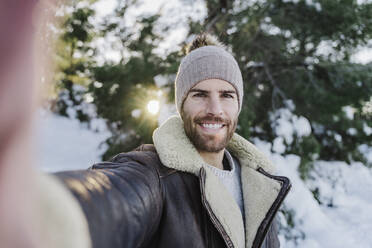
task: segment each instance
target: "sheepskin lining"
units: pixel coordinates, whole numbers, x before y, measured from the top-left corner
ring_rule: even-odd
[[[269,178],[247,166],[242,167],[241,176],[242,182],[243,194],[243,198],[245,209],[247,209],[245,212],[245,219],[246,227],[245,231],[246,243],[246,247],[252,247],[254,239],[256,236],[259,227],[262,221],[265,217],[270,208],[274,202],[279,193],[281,186],[278,182],[274,180]]]
[[[242,215],[238,205],[232,196],[226,188],[209,168],[206,168],[206,173],[205,190],[206,198],[213,212],[216,216],[232,241],[235,247],[244,247],[245,239],[244,225]]]

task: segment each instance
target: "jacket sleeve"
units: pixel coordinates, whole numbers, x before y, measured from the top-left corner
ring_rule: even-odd
[[[93,165],[89,170],[60,172],[55,174],[67,187],[73,194],[79,202],[87,220],[93,248],[98,248],[109,247],[113,248],[120,247],[140,247],[149,243],[157,228],[160,221],[163,204],[163,196],[157,170],[151,166],[146,165],[137,161],[126,159],[117,162],[118,158],[112,161]]]

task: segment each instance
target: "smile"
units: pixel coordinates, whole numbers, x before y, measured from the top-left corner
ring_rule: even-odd
[[[204,124],[200,124],[205,128],[207,128],[218,129],[224,126],[221,124],[216,124],[202,123]]]
[[[219,123],[199,123],[199,125],[202,129],[205,132],[209,132],[207,133],[211,132],[213,133],[218,132],[223,129],[226,125],[227,124]]]

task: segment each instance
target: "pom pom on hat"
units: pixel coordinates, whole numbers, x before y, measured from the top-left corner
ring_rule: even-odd
[[[215,46],[220,47],[226,50],[226,46],[222,43],[220,42],[216,36],[207,33],[203,33],[199,35],[187,46],[186,50],[186,54],[188,54],[192,51],[198,48],[205,46]]]

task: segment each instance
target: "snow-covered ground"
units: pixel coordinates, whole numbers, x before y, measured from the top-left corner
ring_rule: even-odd
[[[283,228],[280,235],[281,247],[290,248],[294,247],[311,248],[324,247],[335,248],[352,247],[365,248],[372,247],[372,170],[367,168],[360,163],[347,164],[343,162],[327,162],[321,161],[316,164],[310,180],[306,183],[300,179],[297,169],[300,162],[300,157],[293,155],[284,156],[278,153],[271,153],[271,145],[257,140],[253,141],[278,167],[278,174],[284,175],[290,178],[292,183],[292,189],[286,199],[284,205],[285,209],[294,213],[294,228],[288,227],[283,214],[279,214]],[[99,124],[100,132],[90,131],[75,120],[44,112],[40,114],[37,127],[39,143],[39,166],[45,171],[53,171],[86,168],[99,161],[102,150],[99,146],[109,133]],[[318,188],[320,204],[315,200],[311,191]],[[296,243],[292,240],[286,240],[285,236],[298,236]],[[285,233],[285,227],[289,228],[290,232]],[[277,149],[279,153],[283,149]]]
[[[105,146],[100,144],[109,136],[109,132],[105,128],[102,122],[97,120],[93,125],[95,125],[95,131],[90,130],[75,119],[71,119],[44,111],[39,111],[35,124],[36,133],[35,141],[37,142],[35,147],[37,163],[42,170],[49,172],[64,170],[69,170],[84,169],[101,160],[100,155],[103,153]]]
[[[292,188],[285,201],[285,205],[286,209],[294,210],[294,219],[295,229],[291,231],[295,235],[301,233],[305,234],[305,240],[298,239],[296,244],[293,240],[289,241],[285,240],[284,233],[280,236],[282,247],[301,247],[316,248],[324,247],[335,248],[352,247],[365,248],[372,247],[372,237],[371,233],[372,227],[372,170],[367,168],[360,163],[354,163],[349,165],[344,162],[329,162],[321,161],[315,164],[315,168],[312,174],[312,179],[305,183],[299,176],[297,169],[301,159],[295,155],[291,155],[283,156],[266,150],[265,152],[278,167],[278,174],[288,176],[292,183]],[[318,188],[320,204],[314,198],[312,192]],[[286,225],[283,215],[282,217],[281,224]]]
[[[252,140],[271,160],[278,168],[278,174],[288,176],[292,183],[292,188],[285,201],[285,209],[293,212],[294,228],[290,227],[282,214],[280,217],[283,228],[280,238],[283,247],[306,247],[310,248],[325,247],[337,248],[350,247],[372,247],[372,235],[370,235],[372,228],[372,169],[368,168],[359,162],[355,162],[350,165],[341,161],[319,161],[315,163],[314,168],[306,182],[301,179],[298,172],[298,167],[301,161],[300,157],[296,155],[281,155],[285,151],[284,140],[289,144],[293,142],[294,135],[301,137],[311,135],[311,130],[308,120],[301,116],[294,116],[289,109],[278,109],[272,116],[272,121],[275,131],[278,136],[273,143],[273,147],[268,143],[256,139]],[[372,155],[370,148],[364,147],[360,150]],[[294,104],[288,101],[289,108],[294,109]],[[318,199],[313,198],[315,193]],[[289,236],[293,238],[288,240]]]

